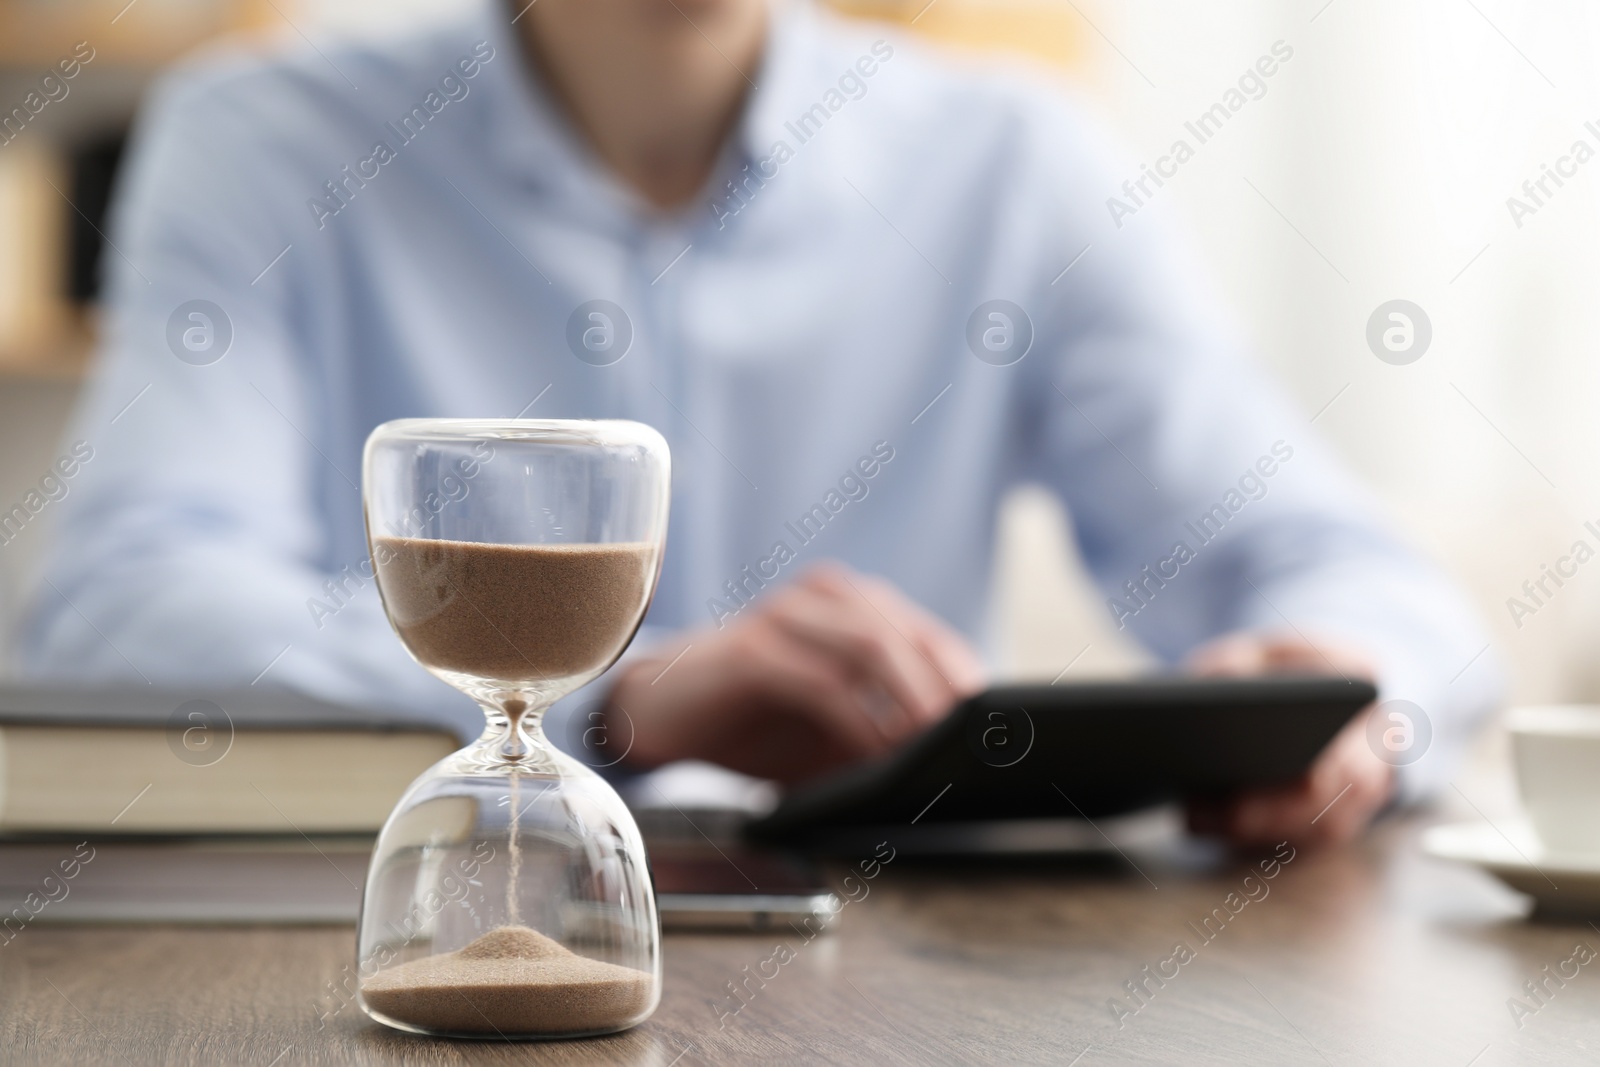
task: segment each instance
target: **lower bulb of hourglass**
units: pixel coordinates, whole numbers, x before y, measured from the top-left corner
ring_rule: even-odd
[[[361,1004],[368,1015],[391,1026],[424,1034],[482,1037],[570,1037],[623,1030],[649,1017],[660,997],[659,928],[643,845],[634,820],[610,786],[582,764],[542,746],[541,770],[461,774],[448,759],[414,783],[385,825],[373,855],[360,924],[358,957]]]

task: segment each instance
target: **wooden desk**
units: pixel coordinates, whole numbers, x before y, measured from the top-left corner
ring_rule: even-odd
[[[1580,941],[1600,951],[1600,932],[1585,924],[1525,923],[1522,901],[1479,873],[1426,860],[1414,848],[1419,821],[1389,823],[1358,847],[1295,858],[1207,944],[1191,928],[1242,886],[1245,868],[1184,862],[1182,855],[1132,854],[1143,874],[1118,859],[1019,868],[983,863],[939,871],[897,859],[871,883],[868,897],[845,908],[840,934],[803,945],[799,936],[668,936],[664,1003],[650,1022],[621,1037],[541,1045],[415,1039],[371,1024],[352,1004],[317,1028],[320,995],[352,959],[350,928],[243,928],[29,927],[0,950],[0,1059],[7,1063],[230,1063],[285,1067],[308,1063],[609,1063],[669,1065],[752,1063],[1351,1064],[1475,1066],[1600,1061],[1600,959],[1585,967],[1519,1028],[1506,1006],[1525,980],[1567,959]],[[1135,1006],[1121,984],[1168,959],[1180,940],[1195,953],[1119,1025],[1107,1002]],[[737,1011],[726,984],[758,970],[781,940],[796,951]]]

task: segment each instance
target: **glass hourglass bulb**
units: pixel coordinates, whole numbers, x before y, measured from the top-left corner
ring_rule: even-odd
[[[647,426],[623,421],[503,420],[404,420],[377,427],[367,442],[363,487],[369,542],[385,611],[402,642],[422,666],[479,702],[487,724],[478,740],[433,766],[408,788],[381,831],[369,869],[358,934],[359,1001],[370,1017],[400,1029],[436,1035],[519,1038],[584,1036],[626,1029],[652,1013],[660,993],[659,927],[642,839],[630,813],[604,779],[548,743],[541,722],[549,704],[598,676],[620,656],[643,618],[659,573],[669,494],[669,459],[665,440]]]

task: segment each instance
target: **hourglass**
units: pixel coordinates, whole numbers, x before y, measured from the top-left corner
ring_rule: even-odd
[[[372,1019],[404,1030],[435,1035],[514,1038],[576,1037],[624,1030],[649,1016],[660,999],[659,925],[640,832],[615,791],[588,767],[550,746],[543,733],[542,717],[551,703],[601,674],[624,650],[644,617],[659,571],[668,513],[669,459],[666,442],[648,426],[624,421],[414,419],[385,423],[368,438],[363,465],[368,539],[384,609],[406,648],[425,668],[478,701],[488,722],[479,739],[433,766],[410,786],[384,825],[371,860],[358,931],[359,1001]]]

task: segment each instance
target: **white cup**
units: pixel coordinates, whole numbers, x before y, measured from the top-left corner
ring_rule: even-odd
[[[1508,721],[1519,790],[1527,814],[1542,844],[1552,852],[1600,856],[1600,705],[1549,705],[1513,708]]]

